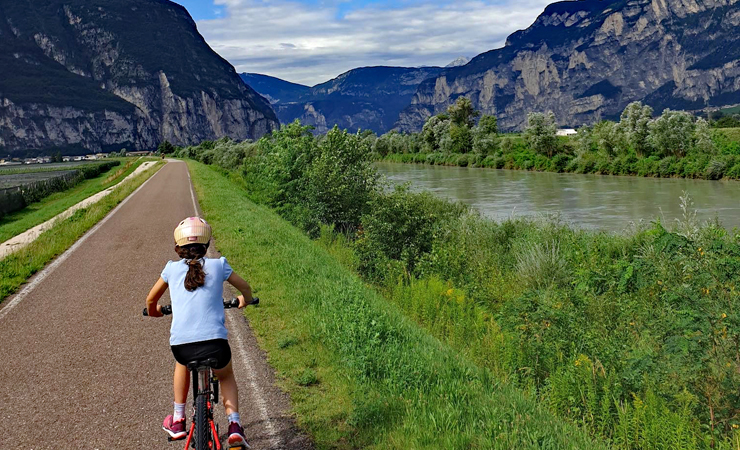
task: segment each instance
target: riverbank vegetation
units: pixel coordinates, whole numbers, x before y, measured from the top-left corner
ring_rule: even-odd
[[[507,169],[661,177],[680,177],[709,179],[713,180],[723,178],[740,179],[740,130],[733,128],[712,128],[704,118],[696,119],[687,112],[666,110],[659,116],[654,118],[652,109],[637,102],[628,105],[618,122],[606,121],[580,128],[577,135],[565,137],[556,136],[558,128],[553,114],[533,113],[529,115],[527,129],[521,134],[510,135],[498,133],[495,116],[483,116],[476,120],[479,115],[467,98],[461,97],[446,113],[430,117],[419,134],[401,134],[394,131],[379,137],[369,136],[374,158],[398,162],[436,164]]]
[[[589,449],[605,448],[575,426],[555,417],[511,384],[502,382],[489,371],[470,362],[414,324],[326,251],[265,206],[259,206],[250,201],[250,190],[266,179],[242,178],[238,172],[224,174],[192,162],[189,167],[205,218],[213,225],[218,249],[238,271],[247,275],[263,300],[259,308],[248,311],[251,325],[281,378],[282,385],[290,394],[300,424],[312,434],[318,448],[417,449]]]
[[[555,222],[514,219],[499,223],[483,218],[466,207],[402,188],[388,189],[378,178],[367,155],[376,143],[366,134],[351,134],[335,129],[318,139],[296,122],[255,143],[220,140],[178,150],[177,155],[217,166],[244,189],[245,196],[274,210],[313,237],[341,262],[368,282],[389,302],[372,307],[399,311],[495,379],[514,384],[555,413],[581,425],[616,449],[740,449],[740,314],[737,289],[740,278],[740,236],[716,223],[698,224],[689,197],[683,197],[684,220],[674,223],[656,223],[619,235],[583,231]],[[379,358],[387,345],[387,330],[371,333],[375,313],[369,313],[359,307],[363,331],[330,341],[353,368],[383,368],[377,381],[386,380],[385,388],[402,397],[406,389],[425,395],[460,408],[465,404],[443,394],[405,381],[386,365],[400,361],[396,353]],[[327,310],[321,293],[306,293],[294,281],[278,293],[312,299],[293,308],[314,308],[324,331],[338,328],[325,322],[354,315],[357,296],[334,291]],[[382,413],[360,422],[364,430],[397,429],[407,416]],[[235,234],[244,233],[239,246],[258,238],[282,250],[295,244],[258,236],[252,226],[230,224]],[[296,274],[323,272],[328,260],[321,259],[290,272]],[[455,423],[465,423],[454,409],[443,414]],[[451,425],[424,421],[438,433]],[[418,404],[389,402],[404,411]],[[428,373],[422,360],[415,360],[420,372]],[[484,134],[477,134],[479,145],[484,145]],[[305,256],[294,255],[294,266]],[[305,331],[314,339],[320,331]],[[204,188],[205,199],[215,195]],[[346,324],[342,332],[356,329]]]
[[[91,228],[101,220],[114,208],[162,167],[163,163],[157,163],[154,167],[150,168],[133,178],[123,183],[107,196],[100,201],[88,207],[80,209],[66,219],[54,224],[50,229],[44,232],[34,241],[27,246],[7,256],[0,261],[0,303],[12,294],[34,274],[40,270],[53,259],[60,255],[70,247]]]

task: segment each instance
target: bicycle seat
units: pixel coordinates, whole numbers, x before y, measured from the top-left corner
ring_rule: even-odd
[[[201,367],[208,367],[213,368],[217,365],[218,361],[216,358],[207,358],[209,359],[198,360],[192,361],[187,364],[187,368],[191,371],[196,370]]]

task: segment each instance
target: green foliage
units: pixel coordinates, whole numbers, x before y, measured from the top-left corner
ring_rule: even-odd
[[[169,141],[166,140],[159,144],[157,151],[162,154],[174,154],[176,149],[174,145],[169,142]]]
[[[606,447],[579,428],[555,417],[534,400],[433,337],[402,314],[401,310],[367,286],[319,245],[313,243],[266,208],[249,202],[247,193],[216,171],[191,163],[191,172],[206,218],[218,232],[219,250],[230,259],[236,270],[250,274],[250,279],[271,301],[263,307],[246,312],[279,374],[282,387],[289,391],[299,423],[314,436],[318,448],[363,448],[394,449],[427,448],[466,449],[600,449]],[[443,315],[467,321],[475,307],[469,302],[457,302],[461,292],[450,295]],[[493,340],[497,336],[484,330],[493,326],[490,315],[475,319],[479,327],[456,332],[454,326],[445,326],[462,341],[470,336],[488,336]],[[415,285],[411,297],[425,302],[429,290],[440,300],[439,283]],[[278,348],[285,335],[301,336],[299,344]]]
[[[408,271],[413,272],[421,256],[430,250],[436,235],[442,230],[445,223],[458,217],[467,210],[463,204],[453,204],[435,197],[429,193],[412,193],[405,187],[397,187],[390,194],[377,194],[362,219],[362,225],[356,245],[360,263],[359,271],[371,279],[376,279],[386,271],[385,267],[393,260],[401,262]]]
[[[681,198],[685,216],[671,228],[660,223],[625,235],[611,235],[575,230],[554,221],[509,220],[499,224],[466,212],[464,207],[401,187],[389,192],[372,182],[355,192],[346,177],[353,172],[365,181],[367,161],[360,156],[373,147],[366,137],[335,130],[324,138],[314,138],[307,129],[295,123],[252,146],[238,172],[250,181],[231,174],[254,197],[256,183],[264,191],[260,198],[312,234],[321,235],[321,244],[383,292],[410,318],[479,366],[524,388],[558,414],[579,423],[609,440],[617,448],[730,448],[740,414],[740,371],[737,360],[740,324],[733,307],[740,278],[740,239],[717,224],[698,225],[689,197]],[[593,144],[577,146],[577,157],[562,152],[552,158],[534,152],[520,136],[508,136],[500,151],[487,156],[463,153],[404,153],[391,155],[401,161],[563,171],[718,178],[736,170],[738,155],[721,152],[713,156],[698,152],[641,157],[631,148],[608,157]],[[341,345],[357,361],[375,361],[358,372],[363,383],[383,379],[392,371],[394,382],[418,387],[375,359],[374,349],[384,348],[392,329],[372,326],[371,316],[364,316]],[[382,413],[377,402],[362,403],[352,423],[359,426]],[[341,212],[355,218],[360,201],[345,203],[341,197],[369,199],[356,227],[342,226]],[[397,403],[388,402],[388,414],[397,414]],[[352,303],[354,315],[363,314],[363,306]],[[336,239],[327,237],[333,229],[341,232]],[[437,125],[448,120],[438,116]]]
[[[552,157],[557,148],[558,141],[556,137],[557,127],[554,114],[550,111],[548,114],[538,113],[530,113],[528,116],[528,125],[524,132],[524,136],[531,149],[538,153],[547,155],[548,157]]]
[[[452,124],[458,127],[470,129],[474,126],[475,120],[480,114],[480,112],[475,110],[470,99],[466,97],[459,97],[454,104],[449,107],[446,114],[448,115]]]
[[[682,157],[689,151],[693,144],[694,127],[693,118],[689,113],[681,111],[673,111],[666,109],[661,116],[650,123],[649,128],[649,135],[648,139],[656,154],[660,156],[665,156],[672,155]]]
[[[640,156],[642,156],[650,153],[650,145],[649,141],[650,129],[650,122],[652,121],[653,109],[648,106],[643,106],[641,102],[633,102],[626,107],[621,116],[619,124],[620,131],[624,134],[628,143],[635,152]]]

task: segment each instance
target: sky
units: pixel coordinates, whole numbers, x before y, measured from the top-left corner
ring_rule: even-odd
[[[199,30],[211,47],[234,66],[238,72],[260,73],[311,86],[327,81],[353,68],[379,65],[413,67],[424,66],[444,66],[461,56],[470,58],[489,50],[502,47],[507,36],[517,30],[527,28],[552,0],[275,0],[174,0],[186,7],[196,21]]]

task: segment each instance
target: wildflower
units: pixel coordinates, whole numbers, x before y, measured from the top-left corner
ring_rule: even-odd
[[[735,429],[737,429],[739,427],[738,424],[732,424],[732,428]]]
[[[727,314],[725,313],[724,312],[721,316],[722,320],[723,319],[727,318]]]
[[[454,292],[453,289],[448,289],[445,294],[448,296],[452,296],[453,292]]]
[[[657,283],[658,285],[662,285],[663,284],[662,281],[658,280]]]

